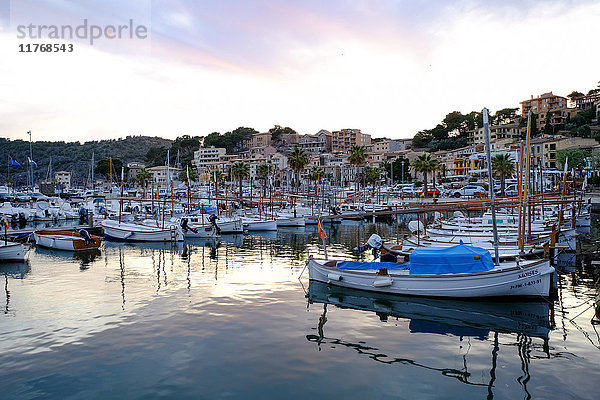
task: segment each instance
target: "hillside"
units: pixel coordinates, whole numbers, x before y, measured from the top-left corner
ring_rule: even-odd
[[[145,156],[151,148],[171,148],[173,141],[157,137],[137,136],[129,136],[125,138],[85,142],[64,142],[60,141],[54,142],[40,141],[32,143],[33,158],[37,165],[34,169],[34,175],[36,183],[46,178],[49,162],[52,157],[52,172],[63,170],[72,172],[72,182],[76,185],[84,183],[88,176],[92,154],[94,153],[96,162],[109,157],[121,159],[124,163],[133,162],[145,162]],[[22,140],[11,140],[0,137],[0,185],[6,184],[8,156],[11,156],[26,168],[27,158],[29,154],[29,142]],[[11,166],[10,170],[11,178],[15,179],[16,187],[26,185],[26,171],[16,166]]]

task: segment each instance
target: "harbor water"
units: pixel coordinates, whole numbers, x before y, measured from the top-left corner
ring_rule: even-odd
[[[453,301],[389,296],[334,288],[310,282],[304,268],[308,255],[322,256],[322,243],[314,226],[247,235],[232,235],[210,240],[194,239],[178,244],[136,244],[105,242],[98,253],[77,254],[33,248],[26,263],[0,265],[2,312],[0,316],[0,399],[263,399],[268,398],[397,399],[599,399],[597,377],[600,366],[600,337],[596,306],[599,273],[588,250],[583,258],[572,253],[559,255],[556,297],[548,301],[524,302]],[[373,232],[389,241],[397,238],[394,224],[345,221],[326,228],[329,258],[353,258],[352,247],[363,244]],[[359,256],[370,261],[371,254]]]

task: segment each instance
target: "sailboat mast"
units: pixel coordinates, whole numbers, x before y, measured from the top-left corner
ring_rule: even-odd
[[[33,164],[32,145],[32,133],[30,129],[27,133],[29,134],[30,142],[30,158],[28,163],[30,172],[30,182],[32,191],[33,193],[34,186],[33,167],[32,162]]]
[[[91,168],[91,172],[92,188],[92,194],[93,194],[95,186],[94,177],[94,168],[95,164],[94,159],[94,151],[92,154]]]
[[[488,112],[487,108],[483,108],[483,122],[487,161],[489,186],[489,192],[491,204],[491,209],[493,225],[493,234],[494,256],[495,264],[498,265],[499,263],[498,236],[496,216],[495,207],[495,203],[494,182],[492,174],[491,154],[490,145],[490,138],[489,129]]]

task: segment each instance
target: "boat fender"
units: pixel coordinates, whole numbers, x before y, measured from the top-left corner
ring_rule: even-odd
[[[327,276],[330,281],[341,281],[343,279],[341,275],[340,274],[330,273]]]
[[[391,278],[387,277],[388,278],[379,279],[374,281],[373,284],[374,287],[384,287],[391,286],[393,281]]]
[[[134,232],[130,232],[124,236],[125,239],[129,238],[134,235]]]

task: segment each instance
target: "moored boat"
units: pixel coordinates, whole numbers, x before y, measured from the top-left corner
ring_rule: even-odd
[[[29,249],[29,247],[21,243],[14,242],[2,240],[0,243],[0,262],[23,262],[25,258],[25,255]]]
[[[168,226],[164,228],[125,222],[121,222],[110,220],[103,220],[101,224],[106,238],[114,240],[128,241],[153,242],[180,241],[184,241],[184,234],[180,226],[176,225]]]
[[[101,244],[101,238],[97,236],[91,235],[85,230],[81,230],[78,232],[62,230],[39,230],[33,232],[33,239],[38,246],[59,250],[74,251],[80,251],[98,249]]]
[[[418,296],[463,298],[516,296],[523,297],[548,297],[550,293],[551,276],[554,271],[547,260],[504,262],[494,266],[489,250],[461,244],[453,247],[437,249],[427,248],[417,248],[410,254],[410,262],[404,263],[382,262],[363,263],[351,261],[319,260],[311,257],[308,261],[309,275],[310,279],[334,285],[384,293]]]

